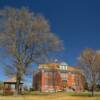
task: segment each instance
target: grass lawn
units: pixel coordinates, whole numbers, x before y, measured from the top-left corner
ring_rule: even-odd
[[[59,93],[47,94],[43,95],[45,94],[35,95],[31,95],[33,94],[28,95],[16,96],[0,96],[0,100],[57,100],[55,99],[60,100],[100,100],[100,93],[93,97],[92,97],[87,93],[77,93],[79,94],[71,93],[63,93],[61,92]]]

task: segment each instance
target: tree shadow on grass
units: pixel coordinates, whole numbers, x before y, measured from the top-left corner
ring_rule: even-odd
[[[90,94],[92,93],[75,93],[71,94],[71,96],[75,96],[88,97],[100,97],[100,93],[93,94],[95,95],[93,96]]]

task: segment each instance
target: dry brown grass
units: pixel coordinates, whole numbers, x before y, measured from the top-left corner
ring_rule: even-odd
[[[55,94],[43,95],[32,95],[18,96],[0,96],[0,100],[100,100],[100,96],[94,97],[90,97],[76,96],[71,96],[66,94],[68,93],[59,93]]]

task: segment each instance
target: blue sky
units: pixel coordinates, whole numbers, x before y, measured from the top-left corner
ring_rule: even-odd
[[[60,53],[60,58],[64,61],[73,66],[76,66],[77,64],[77,58],[82,50],[85,48],[92,48],[96,50],[99,50],[100,48],[100,44],[99,46],[100,40],[100,1],[98,0],[0,0],[0,8],[3,8],[7,6],[15,7],[19,8],[23,6],[25,6],[29,8],[32,11],[36,13],[39,13],[45,16],[47,20],[49,20],[51,26],[51,30],[63,41],[65,48],[61,55]]]

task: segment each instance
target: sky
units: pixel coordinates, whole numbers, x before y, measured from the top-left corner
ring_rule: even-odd
[[[49,22],[51,27],[52,32],[53,32],[63,41],[65,49],[60,55],[60,58],[67,63],[72,66],[77,66],[77,59],[82,51],[86,48],[91,48],[95,50],[99,50],[100,48],[100,44],[99,46],[100,40],[100,1],[98,0],[0,0],[0,9],[1,9],[8,6],[13,7],[20,8],[23,6],[27,7],[32,11],[36,13],[42,14]]]

